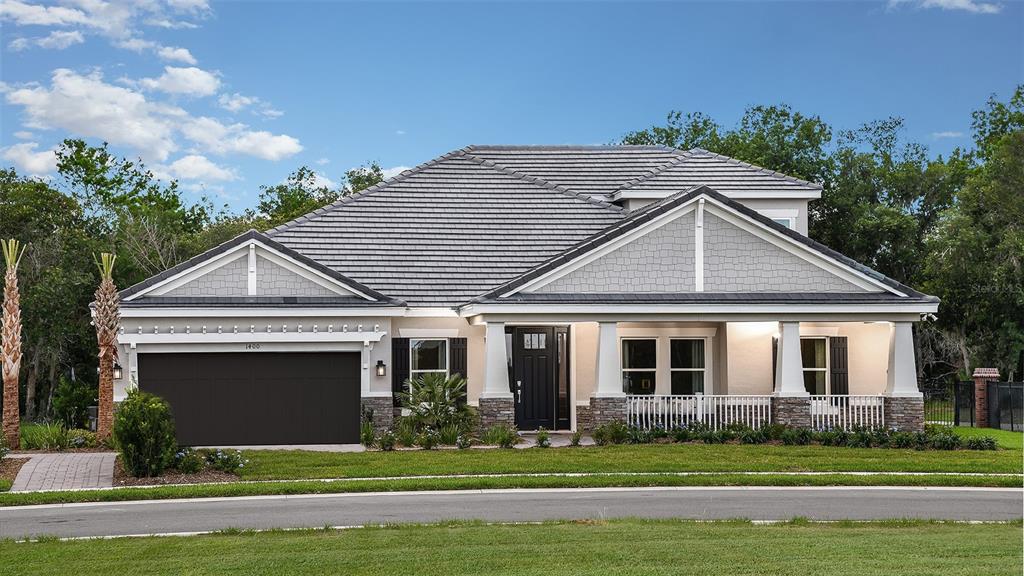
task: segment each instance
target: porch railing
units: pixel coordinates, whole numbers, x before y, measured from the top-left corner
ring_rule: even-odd
[[[771,396],[765,395],[629,395],[627,399],[627,424],[645,430],[657,428],[669,430],[686,426],[695,421],[703,423],[715,431],[731,424],[743,424],[754,429],[771,422]]]
[[[884,396],[842,395],[825,396],[821,395],[811,395],[810,400],[811,427],[816,430],[842,429],[847,430],[856,427],[861,427],[873,429],[884,428]]]

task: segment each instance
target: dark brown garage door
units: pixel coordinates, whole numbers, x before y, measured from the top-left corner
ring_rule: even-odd
[[[175,418],[178,440],[181,445],[241,445],[358,443],[360,410],[360,357],[358,353],[152,353],[139,355],[139,385],[141,390],[161,396],[169,402]]]

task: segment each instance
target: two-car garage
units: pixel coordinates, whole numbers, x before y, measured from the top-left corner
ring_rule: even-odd
[[[360,408],[360,354],[355,352],[223,352],[219,353],[142,353],[138,355],[139,384],[140,390],[161,396],[170,403],[175,420],[179,444],[192,446],[271,445],[296,444],[346,444],[359,442]]]

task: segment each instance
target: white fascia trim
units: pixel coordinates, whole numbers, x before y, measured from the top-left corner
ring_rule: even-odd
[[[799,209],[760,209],[762,210],[755,210],[762,215],[769,218],[797,218],[799,214]]]
[[[228,332],[224,333],[208,332],[204,334],[200,332],[182,333],[124,333],[118,335],[118,343],[129,345],[160,344],[200,344],[223,343],[327,343],[350,342],[378,342],[387,334],[383,332],[285,332],[240,332],[236,333]]]
[[[459,329],[445,329],[439,328],[435,329],[429,328],[398,328],[398,333],[400,337],[419,338],[455,338],[459,337]]]
[[[618,327],[618,336],[630,338],[639,337],[653,337],[664,336],[672,338],[679,337],[714,337],[717,333],[717,327],[669,327],[652,326],[648,327]]]
[[[670,210],[654,219],[582,256],[572,260],[540,276],[521,286],[501,295],[503,298],[521,292],[530,293],[598,259],[694,210],[697,202],[691,201]]]
[[[407,307],[403,316],[409,317],[428,317],[451,318],[455,318],[459,317],[459,313],[454,308],[440,307]]]
[[[283,308],[261,307],[257,308],[233,307],[175,308],[151,307],[153,308],[124,308],[120,310],[122,318],[137,318],[224,317],[363,317],[396,317],[404,315],[404,309],[396,307],[342,308],[325,307],[303,308]]]
[[[146,294],[161,295],[204,275],[238,258],[243,257],[242,253],[250,251],[250,245],[261,248],[259,255],[295,273],[339,294],[346,295],[356,295],[370,301],[377,301],[368,295],[355,290],[338,282],[329,276],[298,262],[292,257],[282,254],[256,239],[252,239],[242,243],[225,252],[195,266],[182,271],[126,298],[125,301],[134,300]]]
[[[832,314],[886,314],[890,313],[905,314],[937,313],[938,303],[852,304],[737,304],[638,304],[634,305],[580,304],[472,304],[461,310],[462,316],[469,317],[485,314],[548,314],[556,316],[560,314],[729,314],[785,314],[789,313]]]
[[[739,199],[808,199],[820,199],[822,191],[818,190],[774,192],[765,191],[737,192],[727,192],[718,190],[718,192],[730,198]],[[661,200],[676,192],[662,192],[623,190],[612,195],[611,201],[634,199]]]
[[[868,291],[884,291],[906,298],[906,294],[855,269],[801,243],[761,223],[738,214],[729,208],[717,202],[713,198],[708,198],[708,206],[715,206],[710,211],[716,216],[735,226],[740,228],[820,268]]]

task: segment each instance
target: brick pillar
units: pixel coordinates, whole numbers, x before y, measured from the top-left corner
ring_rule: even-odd
[[[974,395],[975,399],[975,427],[988,427],[988,414],[987,383],[990,381],[999,381],[999,371],[995,368],[976,368],[973,373],[972,378],[975,385]]]
[[[587,416],[589,426],[588,430],[616,421],[625,423],[626,419],[626,410],[627,400],[625,396],[618,396],[602,397],[598,396],[592,397],[590,401],[590,408]],[[577,428],[580,428],[578,420]],[[579,421],[579,413],[578,412],[577,417]]]

